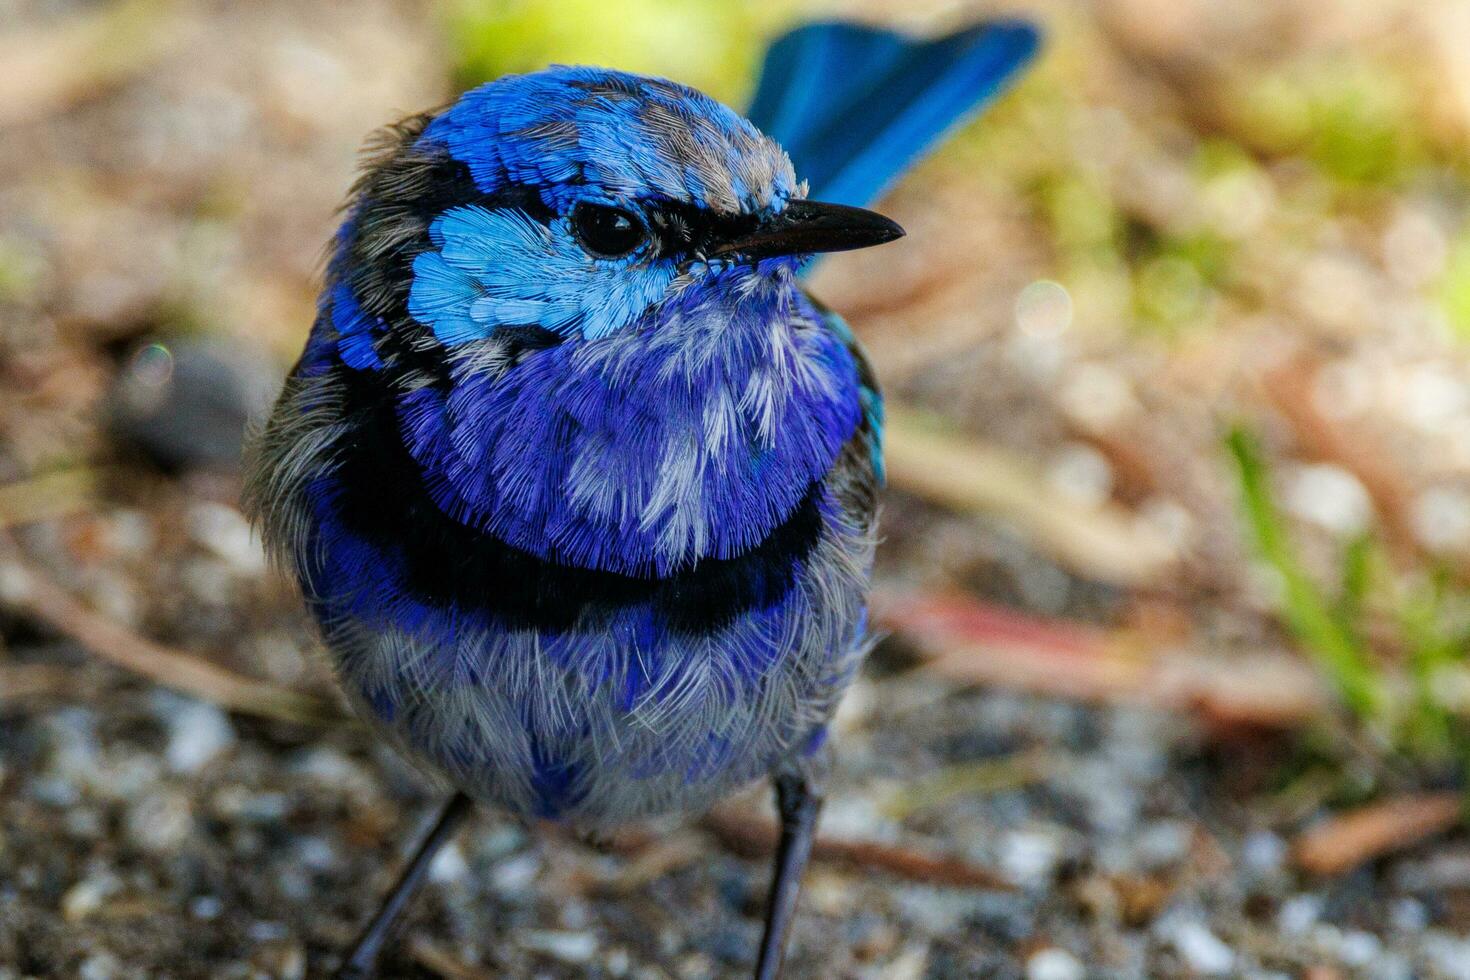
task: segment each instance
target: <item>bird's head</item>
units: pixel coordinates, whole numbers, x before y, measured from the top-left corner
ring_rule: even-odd
[[[879,244],[903,233],[894,223],[869,211],[806,201],[786,153],[738,114],[699,93],[671,82],[600,69],[555,68],[490,82],[439,113],[416,117],[392,129],[356,187],[333,252],[319,317],[296,375],[333,385],[302,403],[374,420],[372,433],[402,444],[413,474],[441,512],[525,551],[581,567],[640,574],[747,551],[788,518],[834,461],[859,421],[858,368],[843,339],[796,289],[795,270],[810,253]]]
[[[812,253],[857,248],[892,240],[903,233],[894,222],[863,209],[807,201],[784,150],[731,109],[689,88],[668,81],[597,68],[559,67],[532,74],[505,77],[467,93],[440,114],[417,117],[389,131],[382,149],[357,186],[333,261],[332,319],[342,341],[344,359],[365,364],[395,355],[395,348],[455,347],[506,331],[546,331],[560,341],[593,341],[653,322],[660,305],[701,299],[701,287],[719,279],[721,296],[743,296],[763,282],[789,282],[801,260]]]

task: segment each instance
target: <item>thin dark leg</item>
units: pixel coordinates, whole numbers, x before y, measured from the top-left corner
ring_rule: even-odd
[[[435,855],[452,836],[472,808],[472,802],[465,794],[456,792],[448,801],[432,829],[418,847],[396,883],[383,901],[378,911],[360,935],[349,954],[334,975],[335,980],[368,980],[375,975],[377,961],[382,949],[392,934],[395,924],[418,889]]]
[[[794,916],[803,875],[812,849],[822,798],[810,779],[799,775],[781,775],[774,779],[777,806],[781,827],[769,897],[763,936],[754,980],[775,980],[779,976],[789,930]]]

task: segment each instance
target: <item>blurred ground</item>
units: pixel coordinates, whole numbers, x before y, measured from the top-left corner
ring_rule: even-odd
[[[1052,45],[1034,76],[884,202],[911,235],[903,249],[840,258],[818,272],[817,291],[854,321],[899,409],[879,583],[879,616],[892,632],[844,708],[825,860],[810,875],[790,968],[794,977],[1470,977],[1470,845],[1453,832],[1463,756],[1465,582],[1470,572],[1470,6],[1450,0],[1081,0],[1011,4],[1045,21]],[[0,1],[0,536],[0,977],[301,977],[325,969],[369,911],[436,796],[383,748],[349,727],[292,722],[278,689],[330,695],[295,597],[267,568],[238,511],[233,434],[239,412],[267,398],[310,324],[320,255],[365,132],[453,94],[453,79],[605,50],[624,67],[665,70],[737,101],[759,38],[798,8],[634,4],[619,34],[578,5]],[[740,977],[749,971],[767,875],[738,809],[694,827],[659,828],[595,848],[483,815],[440,862],[387,976]],[[1445,738],[1399,738],[1399,715],[1358,718],[1333,707],[1334,680],[1303,654],[1326,645],[1284,562],[1257,562],[1224,434],[1244,425],[1262,442],[1294,562],[1335,601],[1353,597],[1353,542],[1372,541],[1361,645],[1388,700],[1422,680]],[[835,8],[931,30],[963,18],[952,4]],[[275,686],[246,693],[190,672],[197,657]],[[192,689],[219,690],[233,711],[153,685],[96,653]],[[1432,672],[1409,672],[1430,646],[1441,651]],[[1360,825],[1327,820],[1366,803]]]

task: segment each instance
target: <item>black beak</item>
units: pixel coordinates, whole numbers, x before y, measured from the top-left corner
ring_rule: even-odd
[[[780,212],[763,221],[748,232],[719,245],[711,254],[717,256],[735,253],[755,258],[775,256],[853,250],[882,244],[901,238],[906,233],[896,222],[875,212],[845,205],[794,199]]]

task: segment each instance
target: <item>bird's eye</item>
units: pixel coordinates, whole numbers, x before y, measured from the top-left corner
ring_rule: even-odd
[[[624,209],[599,204],[581,203],[573,209],[572,222],[577,238],[587,251],[597,257],[610,258],[624,256],[638,248],[648,237],[647,227],[636,215]]]

